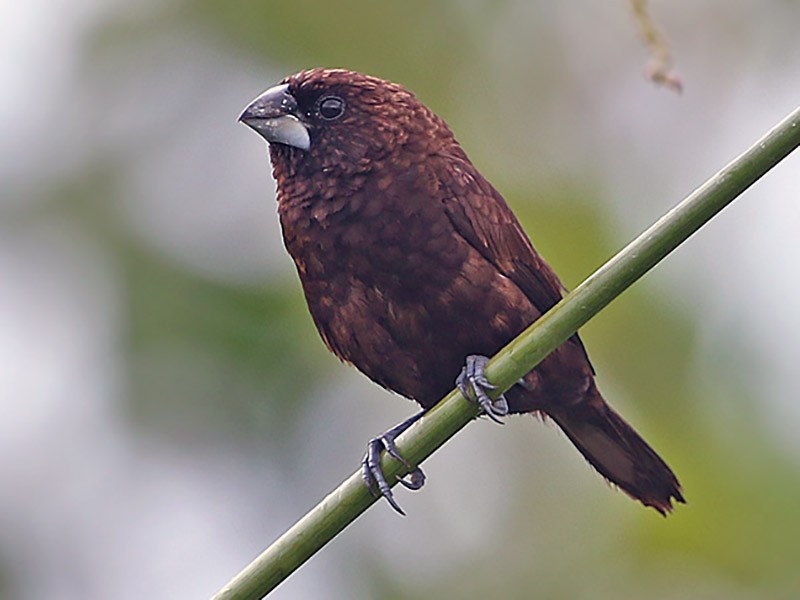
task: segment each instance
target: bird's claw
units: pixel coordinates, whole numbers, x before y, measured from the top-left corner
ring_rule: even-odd
[[[466,363],[456,381],[456,386],[466,399],[478,403],[484,414],[497,423],[503,424],[502,417],[508,416],[509,410],[507,401],[502,394],[493,401],[487,394],[487,390],[492,390],[498,388],[487,380],[484,371],[489,358],[479,355],[468,355]]]
[[[384,475],[381,465],[381,452],[384,451],[407,467],[409,471],[405,476],[397,478],[398,482],[408,489],[417,490],[424,486],[425,476],[420,467],[411,465],[399,452],[394,441],[396,437],[406,430],[424,414],[419,413],[369,441],[367,445],[367,450],[361,464],[362,479],[372,494],[377,497],[383,496],[396,511],[402,515],[406,514],[395,501],[393,493]]]

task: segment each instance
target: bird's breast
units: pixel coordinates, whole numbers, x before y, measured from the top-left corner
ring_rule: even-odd
[[[282,202],[279,209],[286,247],[297,264],[301,277],[316,280],[355,279],[392,297],[418,293],[423,288],[445,285],[459,274],[468,252],[453,234],[450,224],[441,206],[434,202],[415,201],[414,193],[407,197],[382,190],[363,190],[352,194],[296,203]]]

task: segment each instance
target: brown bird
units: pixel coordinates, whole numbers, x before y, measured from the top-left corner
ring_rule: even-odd
[[[444,121],[401,85],[347,70],[317,68],[292,75],[254,100],[239,118],[267,140],[278,192],[278,210],[286,247],[295,262],[312,318],[329,350],[375,382],[419,403],[425,410],[370,441],[363,465],[364,479],[371,490],[374,484],[400,513],[379,466],[382,449],[402,460],[392,441],[457,384],[467,398],[479,402],[485,414],[496,420],[510,413],[534,413],[552,418],[597,472],[632,497],[664,514],[672,510],[672,500],[684,502],[676,476],[654,450],[607,404],[596,387],[594,371],[579,336],[572,336],[499,399],[491,401],[485,392],[492,387],[482,372],[487,359],[560,300],[565,289],[551,267],[540,257],[501,194],[476,170]],[[405,485],[420,488],[425,478],[417,467]]]

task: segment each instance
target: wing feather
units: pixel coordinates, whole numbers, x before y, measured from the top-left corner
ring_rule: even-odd
[[[513,212],[499,192],[482,176],[462,152],[438,155],[444,164],[439,167],[438,173],[444,173],[440,182],[445,191],[444,204],[447,215],[456,231],[501,272],[515,283],[542,314],[546,312],[561,300],[566,290],[555,272],[537,252]],[[569,340],[580,347],[588,363],[588,356],[577,333]]]

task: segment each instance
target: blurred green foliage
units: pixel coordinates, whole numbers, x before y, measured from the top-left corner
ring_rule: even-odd
[[[546,518],[557,523],[546,527],[525,525],[543,518],[532,497],[529,506],[521,499],[506,531],[486,547],[494,550],[443,572],[440,579],[423,586],[382,579],[371,597],[506,598],[599,596],[670,597],[671,572],[689,578],[676,588],[686,593],[705,576],[732,586],[774,592],[800,583],[794,563],[800,537],[800,520],[790,517],[800,500],[797,464],[782,458],[756,423],[751,392],[720,389],[730,414],[724,439],[713,436],[715,399],[701,396],[696,384],[694,323],[689,310],[646,282],[623,296],[583,333],[601,369],[601,382],[609,379],[635,409],[635,418],[680,473],[690,503],[665,523],[631,507],[634,522],[604,515],[620,528],[615,534],[583,514],[581,531],[561,523],[575,518],[566,512],[548,513]],[[264,426],[274,435],[291,420],[328,368],[318,369],[321,342],[311,333],[297,286],[270,282],[268,289],[230,289],[198,280],[149,258],[131,268],[132,338],[136,354],[152,355],[134,381],[138,400],[164,411],[163,398],[190,396],[204,389],[209,404],[231,416],[234,425],[257,435]],[[463,106],[470,98],[456,93],[465,77],[479,84],[492,76],[483,72],[503,67],[487,62],[489,25],[506,3],[406,2],[224,2],[210,1],[182,4],[164,14],[175,22],[187,19],[224,37],[247,58],[265,61],[284,74],[316,65],[344,66],[405,82],[445,115],[452,108],[462,124],[482,112],[481,105]],[[613,252],[622,241],[612,239],[602,184],[579,166],[568,176],[535,181],[536,188],[511,188],[496,180],[541,250],[567,282],[574,285]],[[217,374],[214,384],[181,382],[166,375],[176,367],[164,351],[202,348]],[[609,536],[584,551],[573,541],[547,561],[542,556],[563,541],[564,534]],[[521,494],[545,482],[529,480],[520,466]],[[600,584],[607,570],[621,579]],[[475,129],[468,132],[472,145],[482,143]],[[524,115],[535,129],[535,111]],[[529,558],[524,557],[528,546],[538,550]],[[520,52],[537,54],[537,45]],[[189,411],[188,402],[172,410]],[[143,381],[160,381],[162,385],[143,385]],[[253,420],[259,409],[268,413]]]

